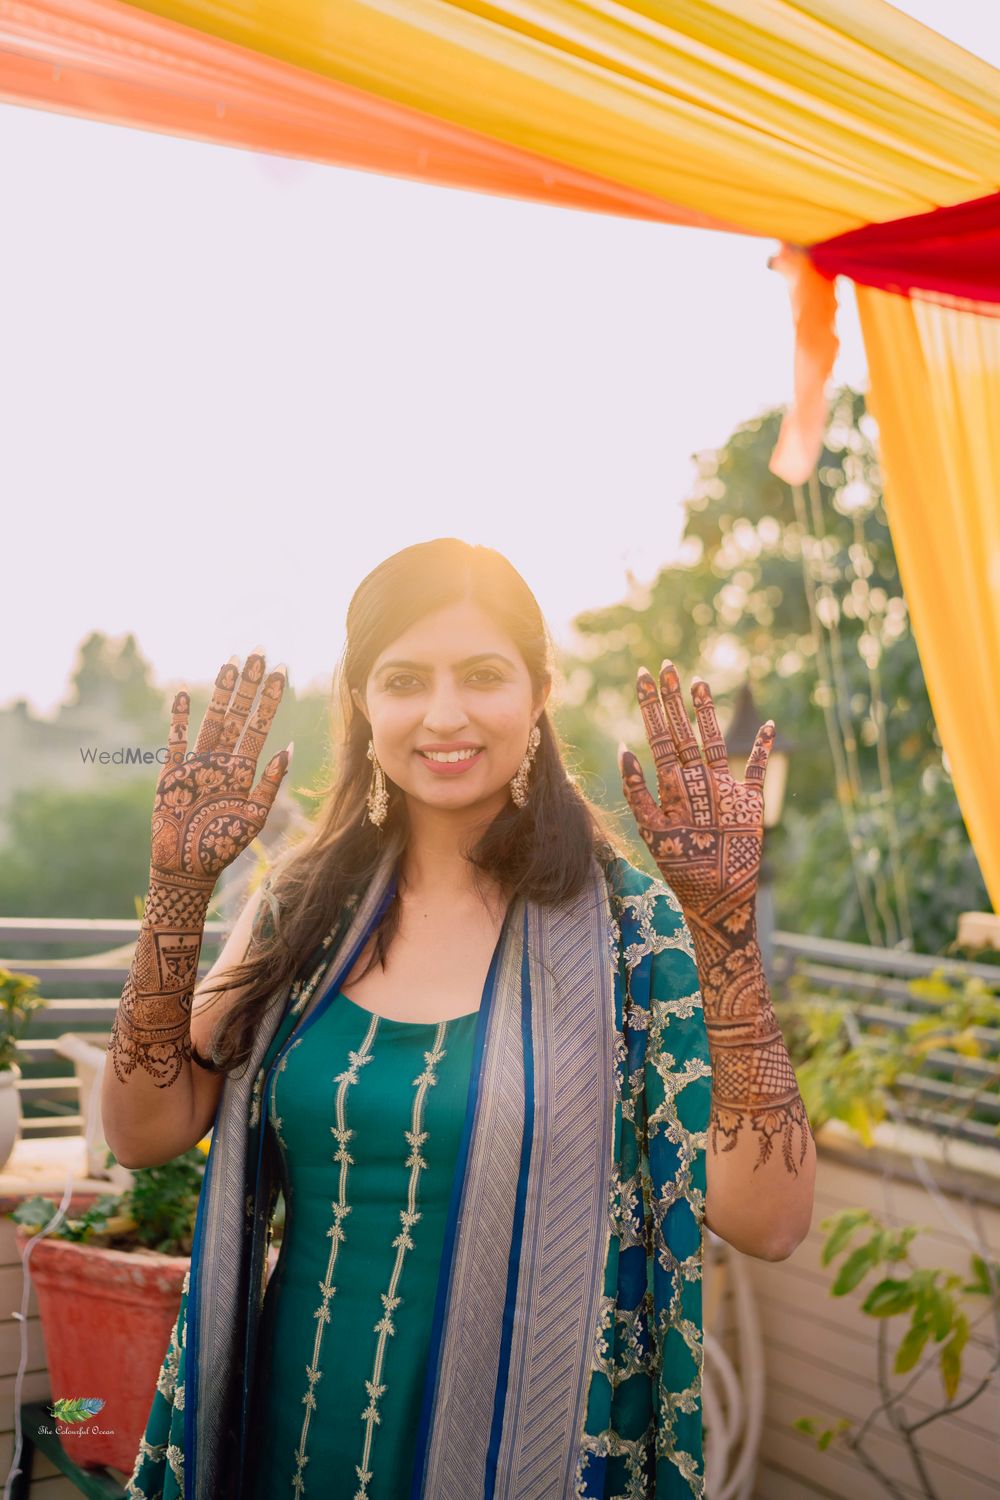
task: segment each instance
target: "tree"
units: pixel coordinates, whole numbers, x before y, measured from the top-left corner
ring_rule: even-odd
[[[118,641],[99,631],[92,631],[80,645],[77,665],[72,676],[70,705],[74,707],[95,706],[98,710],[114,712],[119,720],[144,728],[153,728],[162,712],[161,694],[154,684],[150,665],[142,655],[135,637],[131,632]]]
[[[688,502],[681,559],[620,604],[581,615],[575,623],[580,645],[567,667],[567,694],[559,725],[580,751],[583,767],[621,804],[614,749],[617,738],[644,743],[632,688],[639,663],[656,671],[664,656],[676,661],[686,683],[695,671],[706,677],[723,706],[749,675],[760,711],[795,745],[780,839],[770,838],[778,874],[776,897],[779,924],[796,931],[937,952],[952,941],[961,909],[989,909],[989,900],[955,800],[910,627],[882,498],[872,423],[860,393],[844,388],[835,395],[816,478],[805,491],[794,492],[767,469],[782,414],[777,409],[740,426],[720,450],[696,454],[697,477]]]

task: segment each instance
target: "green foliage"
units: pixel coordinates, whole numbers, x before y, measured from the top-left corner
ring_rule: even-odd
[[[149,880],[150,832],[154,782],[149,766],[146,779],[121,778],[113,785],[79,791],[50,787],[21,791],[8,808],[8,834],[0,869],[0,912],[7,916],[103,918],[132,918],[136,894],[143,901]]]
[[[892,1367],[893,1375],[909,1377],[901,1386],[892,1386],[886,1371],[880,1368],[881,1405],[876,1410],[889,1413],[892,1424],[913,1450],[916,1432],[954,1409],[963,1374],[963,1353],[974,1325],[992,1319],[1000,1309],[1000,1265],[988,1263],[979,1255],[971,1255],[969,1278],[940,1267],[919,1266],[910,1250],[921,1231],[917,1225],[889,1226],[866,1209],[847,1208],[821,1221],[826,1236],[820,1259],[825,1267],[843,1256],[829,1291],[834,1298],[859,1293],[861,1311],[886,1329],[893,1319],[901,1319]],[[800,1417],[794,1425],[825,1449],[838,1437],[854,1450],[862,1449],[874,1413],[860,1426],[842,1417],[830,1427],[811,1417]],[[937,1364],[943,1399],[940,1409],[908,1423],[904,1403],[915,1375]],[[988,1390],[993,1371],[961,1403],[963,1408]],[[865,1455],[868,1469],[879,1472],[870,1455]]]
[[[120,1203],[120,1195],[106,1195],[98,1198],[78,1216],[67,1216],[46,1236],[84,1244],[107,1236],[109,1220],[117,1217]],[[22,1201],[7,1217],[27,1228],[42,1229],[51,1220],[58,1207],[55,1201],[44,1196],[36,1195]]]
[[[0,968],[0,1070],[8,1070],[17,1060],[17,1043],[24,1035],[33,1014],[45,1008],[47,1002],[38,992],[38,980],[34,976],[16,973]]]
[[[77,660],[71,679],[70,708],[87,710],[96,719],[129,723],[141,729],[154,727],[160,707],[160,695],[153,683],[150,665],[142,655],[134,635],[130,633],[122,638],[112,638],[100,631],[91,631],[78,648]]]
[[[205,1154],[196,1146],[165,1164],[135,1171],[133,1185],[123,1195],[123,1205],[136,1222],[135,1234],[139,1244],[171,1254],[190,1254],[198,1200],[205,1169]]]
[[[775,1001],[805,1106],[815,1131],[832,1118],[848,1124],[867,1147],[874,1144],[874,1127],[887,1116],[893,1101],[906,1101],[910,1117],[919,1116],[920,1105],[912,1084],[922,1079],[957,1085],[962,1092],[934,1098],[932,1127],[940,1131],[944,1115],[957,1125],[967,1118],[995,1126],[1000,1088],[1000,990],[977,977],[952,977],[940,970],[927,977],[908,981],[907,990],[926,1009],[924,1014],[912,1014],[906,1025],[880,1024],[877,1014],[879,996],[871,995],[871,1017],[859,1026],[856,1002],[810,978],[795,975]],[[982,1064],[971,1087],[965,1078],[969,1058]]]
[[[849,1430],[851,1424],[847,1419],[841,1418],[832,1427],[822,1428],[813,1418],[805,1417],[799,1417],[794,1423],[795,1428],[815,1438],[819,1449],[824,1452],[836,1437]]]
[[[121,1249],[140,1247],[168,1255],[190,1255],[197,1208],[205,1167],[205,1155],[201,1147],[195,1147],[164,1164],[135,1170],[133,1184],[120,1194],[102,1196],[79,1216],[64,1218],[52,1233],[53,1237]],[[53,1199],[37,1196],[25,1200],[7,1216],[28,1228],[40,1229],[50,1221],[58,1206]],[[115,1160],[108,1152],[108,1164]]]
[[[884,1480],[888,1493],[898,1493],[866,1445],[874,1418],[882,1412],[908,1447],[924,1496],[935,1499],[919,1454],[918,1432],[940,1416],[977,1400],[989,1386],[1000,1361],[998,1348],[989,1375],[959,1399],[964,1351],[975,1324],[987,1321],[991,1329],[1000,1310],[1000,1266],[973,1253],[967,1274],[917,1263],[912,1247],[921,1230],[915,1225],[889,1226],[867,1209],[849,1206],[823,1221],[822,1266],[835,1268],[829,1292],[836,1298],[858,1296],[860,1309],[877,1327],[879,1403],[860,1424],[841,1419],[832,1425],[805,1416],[794,1424],[825,1449],[837,1440],[862,1457],[867,1471]],[[877,993],[870,996],[871,1017],[861,1027],[856,1002],[810,978],[795,977],[776,1004],[814,1130],[833,1117],[849,1123],[866,1145],[872,1145],[875,1124],[904,1099],[913,1114],[912,1083],[922,1077],[953,1082],[969,1058],[980,1068],[978,1088],[962,1095],[934,1098],[934,1127],[947,1129],[940,1116],[949,1114],[956,1127],[965,1118],[995,1119],[995,1112],[982,1106],[1000,1090],[1000,993],[978,978],[952,977],[941,971],[908,983],[909,994],[925,1009],[903,1026],[879,1025]],[[910,1420],[905,1409],[910,1385],[935,1365],[943,1394],[940,1408]]]
[[[828,1265],[831,1259],[843,1249],[854,1232],[860,1225],[871,1223],[871,1214],[865,1209],[848,1209],[839,1214],[836,1226],[831,1227],[827,1240],[821,1253],[821,1262],[823,1266]]]
[[[882,497],[872,429],[861,394],[844,388],[834,399],[818,472],[819,507],[808,506],[803,527],[791,490],[767,469],[782,415],[778,409],[740,426],[721,449],[696,455],[697,475],[688,504],[681,563],[664,568],[648,588],[635,588],[629,600],[579,616],[577,652],[566,664],[567,692],[558,722],[578,751],[584,770],[617,808],[622,806],[615,757],[617,740],[645,744],[632,686],[639,663],[656,670],[665,655],[675,660],[686,682],[695,671],[707,678],[723,711],[747,676],[751,679],[762,723],[769,716],[793,747],[783,829],[768,834],[768,853],[776,871],[777,922],[792,931],[892,945],[906,933],[890,871],[887,805],[896,815],[910,921],[920,951],[939,951],[953,939],[959,911],[991,908],[947,774],[902,593]],[[825,708],[850,749],[839,774],[832,759]],[[879,776],[877,743],[883,722],[893,786],[888,803]],[[804,563],[815,587],[819,640],[814,633],[804,581]],[[854,803],[854,824],[849,838],[837,790]],[[876,929],[861,899],[867,889]]]
[[[90,732],[64,751],[71,760],[64,782],[19,789],[4,811],[7,829],[0,869],[0,914],[8,916],[101,918],[140,918],[148,885],[151,819],[159,762],[126,766],[81,760],[82,751],[136,749],[158,753],[167,742],[170,694],[150,685],[149,670],[131,636],[119,645],[95,631],[81,645],[70,707],[89,708],[92,723],[114,725],[115,743],[102,743]],[[274,726],[257,762],[260,770],[273,752],[295,739],[295,753],[290,790],[307,815],[311,813],[331,765],[328,694],[312,691],[300,696],[287,687]],[[191,687],[191,748],[210,698],[212,683]]]

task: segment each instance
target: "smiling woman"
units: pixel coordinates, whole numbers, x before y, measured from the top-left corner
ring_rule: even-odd
[[[779,1258],[806,1232],[813,1146],[759,967],[752,912],[768,725],[742,787],[730,782],[706,683],[695,694],[709,764],[702,765],[673,677],[666,675],[663,704],[645,673],[639,687],[662,797],[654,806],[633,757],[622,765],[628,799],[655,858],[677,875],[674,886],[631,867],[567,771],[549,714],[550,642],[532,591],[499,553],[447,538],[397,552],[362,581],[351,603],[340,681],[344,734],[335,777],[309,836],[271,874],[266,902],[240,920],[244,957],[199,987],[198,1024],[227,1083],[216,1115],[190,1273],[129,1492],[138,1499],[274,1500],[312,1488],[361,1500],[468,1500],[496,1493],[581,1499],[704,1494],[701,1421],[701,1230],[704,1219],[749,1252]],[[279,1190],[286,1206],[281,1255],[268,1282],[265,1255]],[[710,1114],[711,1060],[718,1051],[721,1089]],[[211,995],[221,1011],[209,1038]]]
[[[336,775],[309,839],[295,849],[270,881],[281,915],[280,929],[263,934],[251,958],[199,992],[200,1010],[209,1015],[213,996],[240,989],[239,1005],[222,1005],[212,1045],[217,1064],[228,1073],[246,1061],[268,1002],[324,940],[346,903],[368,887],[387,846],[401,844],[398,889],[352,974],[352,995],[382,987],[388,1014],[420,1016],[455,1013],[467,1008],[469,982],[455,942],[471,945],[472,972],[489,957],[510,899],[568,901],[586,885],[595,851],[610,857],[615,845],[600,811],[587,801],[567,774],[555,729],[545,710],[552,679],[550,638],[534,595],[508,560],[494,550],[447,538],[412,546],[386,559],[361,582],[350,604],[339,681],[343,740]],[[411,913],[419,911],[421,933],[432,936],[433,962],[425,956],[401,974]],[[530,775],[531,797],[518,807],[519,777]],[[379,796],[385,813],[377,823],[367,813]]]

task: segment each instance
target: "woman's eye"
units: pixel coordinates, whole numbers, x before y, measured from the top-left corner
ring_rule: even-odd
[[[386,679],[384,686],[387,691],[396,692],[410,691],[416,686],[420,686],[420,680],[410,673],[394,673],[390,678]],[[495,668],[480,668],[470,673],[467,680],[475,685],[489,685],[493,683],[502,681],[502,674]]]

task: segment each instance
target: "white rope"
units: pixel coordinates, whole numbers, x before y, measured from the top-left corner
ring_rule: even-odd
[[[42,1229],[32,1236],[25,1246],[22,1261],[23,1285],[20,1311],[12,1311],[12,1316],[20,1323],[20,1354],[13,1395],[14,1411],[14,1447],[11,1465],[4,1487],[3,1500],[10,1500],[14,1479],[23,1472],[19,1465],[23,1447],[21,1416],[22,1392],[28,1357],[28,1325],[31,1288],[30,1257],[37,1243],[55,1230],[64,1217],[72,1198],[74,1174],[70,1165],[61,1201],[54,1215]],[[96,1139],[96,1129],[100,1120],[99,1093],[103,1070],[96,1069],[91,1084],[89,1107],[86,1112],[87,1130],[84,1139],[85,1158]]]

